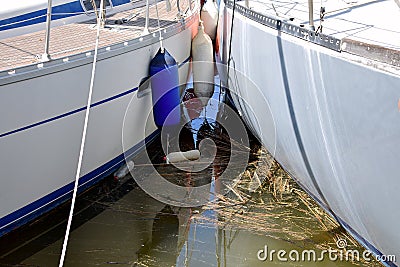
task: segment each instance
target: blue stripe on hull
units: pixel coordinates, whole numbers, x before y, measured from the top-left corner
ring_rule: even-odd
[[[47,9],[43,9],[17,16],[8,19],[0,20],[0,31],[12,29],[40,23],[44,23],[46,20]],[[56,20],[68,17],[79,15],[83,13],[84,11],[79,1],[72,2],[56,6],[52,8],[52,20]]]
[[[112,0],[113,6],[116,6],[128,3],[131,1],[129,0]]]
[[[0,219],[0,236],[1,236],[11,231],[41,215],[47,212],[70,199],[72,196],[72,192],[74,185],[74,181],[45,196],[14,212]],[[113,172],[124,162],[125,158],[135,155],[143,149],[146,143],[151,142],[159,134],[159,130],[157,130],[124,153],[120,155],[96,169],[80,178],[78,192],[81,192],[98,182]]]
[[[25,126],[2,134],[0,134],[0,138],[19,132],[44,124],[69,116],[82,111],[86,110],[86,106],[79,108],[65,113],[45,120]],[[98,106],[105,103],[116,99],[134,92],[139,89],[137,88],[133,88],[117,95],[102,100],[91,104],[91,108]]]
[[[27,26],[35,24],[47,22],[46,21],[47,8],[31,12],[17,16],[1,20],[0,21],[0,31]],[[85,12],[81,5],[80,1],[75,1],[52,7],[52,20],[56,20],[74,16],[85,14]],[[114,0],[112,2],[114,7],[125,4],[131,2],[128,0]]]

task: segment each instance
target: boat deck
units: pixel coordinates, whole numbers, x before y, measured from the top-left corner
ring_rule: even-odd
[[[50,43],[49,52],[52,59],[60,58],[88,51],[93,50],[95,46],[96,32],[96,20],[94,16],[90,20],[83,22],[64,25],[52,28],[50,35]],[[10,70],[27,65],[39,63],[44,50],[45,42],[45,30],[0,40],[0,71]],[[139,37],[142,33],[144,29],[146,13],[146,7],[144,6],[115,14],[106,17],[106,26],[100,30],[99,47],[105,47],[113,44],[120,43]],[[178,20],[177,0],[171,0],[171,11],[167,12],[166,5],[164,1],[157,3],[158,12],[161,28],[171,25]],[[150,6],[149,32],[158,30],[158,24],[156,4]],[[121,25],[115,23],[116,20],[126,18],[134,14],[136,15],[133,19]],[[183,13],[187,12],[188,8],[188,1],[180,1],[180,8]]]
[[[348,52],[387,63],[400,68],[400,8],[394,0],[322,0],[320,1],[314,1],[314,22],[316,30],[322,23],[322,33],[342,40],[342,51]],[[286,20],[292,20],[294,24],[307,26],[309,17],[307,0],[249,0],[249,7],[253,10],[263,14],[268,15]],[[320,6],[325,7],[325,13],[321,23],[320,16]],[[244,1],[239,4],[245,5]]]

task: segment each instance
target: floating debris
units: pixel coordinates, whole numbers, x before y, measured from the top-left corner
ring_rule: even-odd
[[[116,180],[116,181],[124,177],[133,169],[135,165],[133,161],[131,160],[129,161],[125,163],[127,164],[123,164],[114,174],[114,180]]]

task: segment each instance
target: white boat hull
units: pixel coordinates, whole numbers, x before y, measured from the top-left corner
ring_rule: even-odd
[[[328,211],[365,246],[377,255],[394,255],[399,259],[400,234],[397,230],[400,213],[398,206],[400,199],[399,191],[400,187],[398,167],[400,160],[400,114],[398,105],[400,84],[400,70],[388,67],[386,71],[363,63],[363,59],[331,50],[289,35],[263,25],[236,12],[231,47],[231,76],[229,85],[235,104],[248,126],[287,171]],[[221,5],[219,27],[220,49],[218,56],[224,64],[228,62],[232,13],[232,9]],[[243,108],[245,100],[250,108]],[[234,72],[241,73],[232,79]],[[386,265],[396,265],[387,260]]]
[[[2,172],[2,185],[0,189],[0,235],[4,234],[58,205],[71,197],[78,159],[93,61],[93,50],[91,55],[81,54],[66,60],[60,59],[19,69],[10,74],[0,73],[0,112],[2,116],[0,127],[0,168]],[[96,70],[92,101],[80,181],[80,190],[86,188],[113,171],[124,162],[126,156],[137,152],[144,147],[144,141],[153,138],[157,130],[152,118],[152,103],[150,89],[138,93],[139,82],[148,75],[149,62],[159,49],[158,37],[150,35],[143,38],[143,41],[136,40],[100,50]],[[189,68],[187,62],[190,58],[191,39],[197,27],[198,14],[195,13],[184,22],[168,27],[164,34],[164,46],[179,64],[179,77],[181,85],[186,83]]]

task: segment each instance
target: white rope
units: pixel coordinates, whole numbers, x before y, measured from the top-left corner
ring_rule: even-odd
[[[65,255],[71,226],[75,203],[79,181],[82,163],[84,149],[90,109],[94,84],[94,81],[96,66],[98,52],[100,29],[100,21],[101,19],[99,15],[97,23],[97,28],[96,43],[94,52],[94,56],[91,76],[89,92],[87,103],[83,130],[80,149],[78,164],[77,168],[73,193],[70,211],[67,226],[62,249],[62,252],[59,263],[59,267],[62,267],[64,264]],[[100,10],[99,14],[103,13],[103,4],[104,0],[101,0],[100,5]]]

